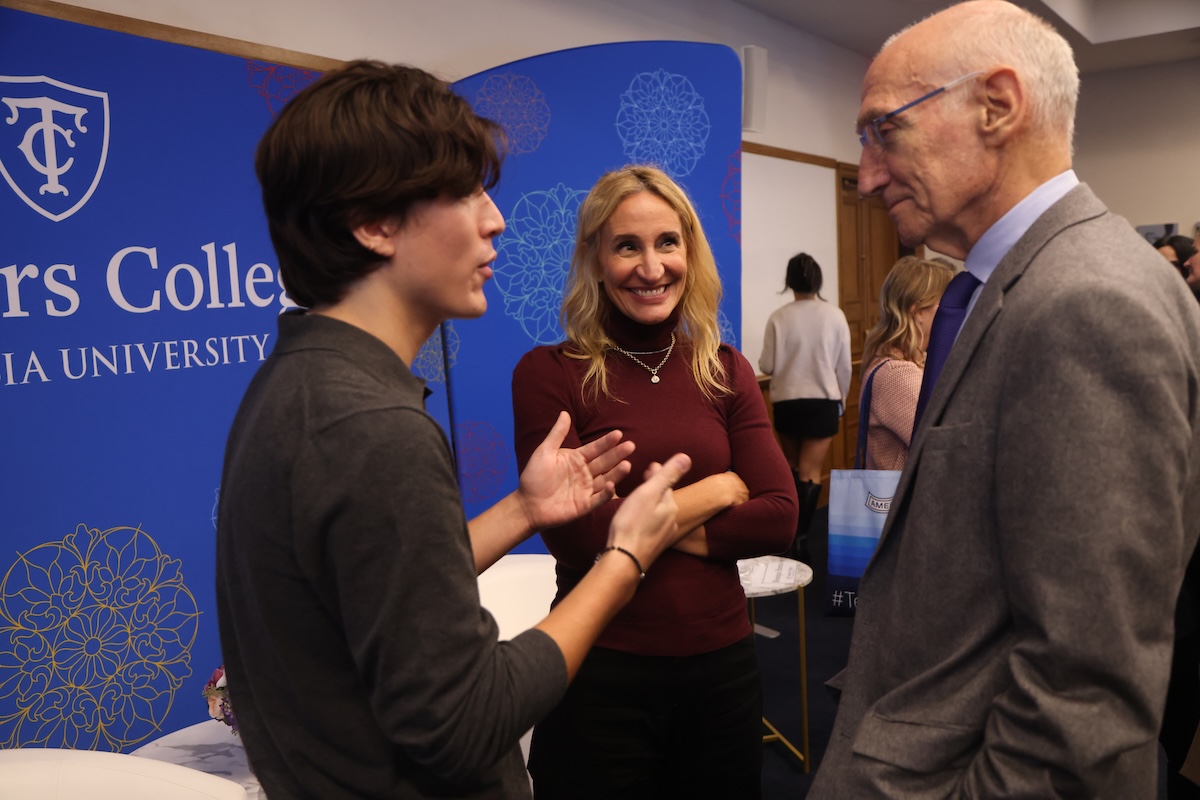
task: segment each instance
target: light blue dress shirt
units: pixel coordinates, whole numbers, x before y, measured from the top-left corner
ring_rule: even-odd
[[[969,252],[964,263],[965,269],[982,282],[968,302],[966,314],[968,318],[973,309],[979,294],[1001,260],[1042,214],[1080,183],[1073,170],[1069,169],[1041,185],[1018,203],[988,229]]]

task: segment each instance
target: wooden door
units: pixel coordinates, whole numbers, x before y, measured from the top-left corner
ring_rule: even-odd
[[[838,262],[839,302],[850,326],[853,374],[849,395],[846,399],[842,422],[827,459],[825,470],[853,468],[858,431],[858,401],[862,351],[865,335],[879,318],[878,300],[882,282],[902,252],[895,228],[882,201],[877,197],[863,198],[858,195],[857,166],[838,162],[836,173],[838,204]]]

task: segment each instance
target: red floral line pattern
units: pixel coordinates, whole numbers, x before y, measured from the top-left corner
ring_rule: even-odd
[[[741,161],[742,152],[740,148],[728,157],[728,163],[727,174],[723,182],[720,194],[722,206],[728,222],[730,235],[740,244],[741,240],[741,176],[742,172]]]
[[[320,72],[280,64],[276,64],[246,59],[249,86],[257,91],[267,104],[269,111],[274,118],[290,99],[321,76]]]

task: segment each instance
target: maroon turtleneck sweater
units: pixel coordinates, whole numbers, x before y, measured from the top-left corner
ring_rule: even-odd
[[[609,386],[616,399],[586,400],[581,386],[588,362],[565,356],[563,345],[537,347],[522,357],[513,374],[515,449],[521,470],[564,408],[574,423],[563,447],[576,447],[617,428],[636,444],[630,476],[616,487],[622,499],[639,484],[648,465],[680,451],[688,454],[694,463],[683,485],[732,469],[749,488],[749,500],[706,521],[705,526],[710,555],[705,559],[669,549],[653,564],[633,600],[611,622],[596,645],[636,654],[681,656],[709,652],[734,643],[752,632],[736,567],[736,560],[784,550],[794,537],[798,507],[792,476],[774,436],[752,367],[739,352],[723,344],[719,355],[731,393],[710,401],[700,391],[690,371],[691,346],[679,332],[674,349],[654,384],[647,369],[615,350],[606,355]],[[617,498],[576,522],[541,533],[544,541],[558,563],[558,599],[564,597],[582,578],[607,540],[608,526],[622,500]],[[610,336],[627,351],[650,351],[668,347],[677,318],[653,327],[636,323],[611,309]],[[657,366],[664,353],[637,356],[649,366]]]

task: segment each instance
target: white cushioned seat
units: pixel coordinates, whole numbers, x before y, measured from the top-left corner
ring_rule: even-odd
[[[5,800],[246,800],[246,792],[238,783],[190,768],[127,754],[82,750],[43,748],[21,748],[0,751],[0,796]]]

